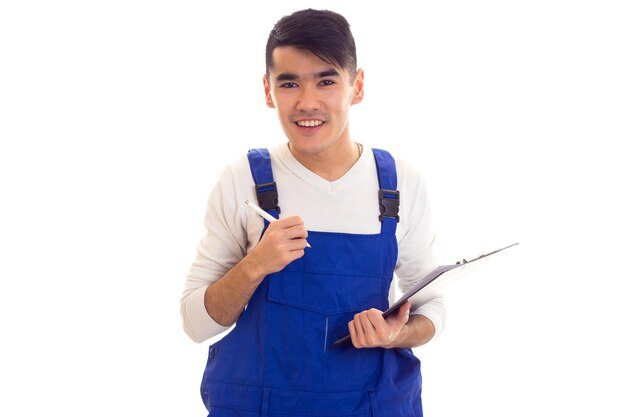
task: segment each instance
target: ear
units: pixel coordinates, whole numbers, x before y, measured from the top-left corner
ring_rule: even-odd
[[[363,69],[359,68],[356,74],[353,88],[354,96],[352,101],[352,105],[360,103],[363,99],[364,95],[364,73]]]
[[[267,75],[264,75],[263,78],[264,89],[265,95],[265,101],[267,106],[271,108],[275,108],[272,98],[271,94],[271,90],[268,79],[267,80]]]

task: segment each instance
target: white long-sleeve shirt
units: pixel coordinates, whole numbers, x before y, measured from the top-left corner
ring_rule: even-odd
[[[207,287],[218,280],[256,246],[260,239],[264,224],[263,219],[245,204],[245,200],[256,202],[255,188],[247,157],[243,155],[224,170],[209,198],[204,222],[206,233],[199,244],[196,258],[187,277],[181,301],[181,313],[184,330],[193,341],[202,342],[227,330],[212,319],[207,312],[204,303],[204,294]],[[300,215],[308,231],[335,232],[357,234],[372,234],[380,232],[378,193],[379,187],[374,156],[370,148],[365,147],[362,156],[344,176],[332,182],[323,179],[296,161],[285,143],[270,149],[273,173],[278,192],[281,217]],[[400,195],[400,221],[397,226],[398,256],[395,274],[400,290],[406,289],[438,265],[434,249],[435,234],[432,226],[425,183],[417,170],[401,158],[395,157]],[[418,308],[413,314],[425,315],[433,322],[436,335],[444,328],[446,315],[442,299],[438,298]],[[390,300],[394,300],[393,285]]]

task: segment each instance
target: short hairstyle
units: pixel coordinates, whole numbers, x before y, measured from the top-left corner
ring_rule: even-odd
[[[354,80],[357,68],[356,49],[355,42],[351,32],[349,23],[342,15],[328,10],[321,10],[307,9],[298,11],[283,17],[277,22],[269,35],[266,46],[266,73],[269,79],[269,72],[273,67],[272,55],[275,48],[283,46],[291,46],[309,51],[325,62],[348,71]]]

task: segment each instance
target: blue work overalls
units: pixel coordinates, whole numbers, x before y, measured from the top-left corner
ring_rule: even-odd
[[[348,323],[356,313],[373,307],[384,311],[388,306],[388,295],[397,258],[396,228],[398,199],[395,162],[388,152],[374,149],[380,188],[379,193],[381,233],[368,235],[309,231],[307,240],[310,244],[303,257],[292,262],[281,271],[267,276],[256,290],[233,330],[210,348],[201,388],[202,397],[211,417],[275,417],[302,416],[403,417],[422,416],[420,363],[410,349],[356,349],[349,343],[333,347],[333,342],[348,333]],[[268,152],[264,149],[253,149],[248,155],[260,205],[276,217],[279,213],[277,193]]]

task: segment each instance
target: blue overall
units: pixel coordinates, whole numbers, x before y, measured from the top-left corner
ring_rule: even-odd
[[[384,311],[388,306],[388,295],[397,258],[397,241],[395,235],[398,216],[388,216],[380,215],[381,232],[376,234],[353,234],[309,231],[307,240],[310,244],[303,257],[289,264],[281,271],[267,276],[256,290],[233,330],[210,348],[201,388],[202,397],[211,417],[286,417],[291,416],[422,417],[420,363],[410,349],[356,349],[349,343],[333,347],[333,342],[348,333],[348,323],[356,313],[373,307]],[[277,195],[268,152],[262,148],[249,151],[248,157],[260,201],[266,191],[274,195],[275,204],[265,208],[277,218],[279,213]],[[374,149],[380,187],[386,194],[395,192],[397,185],[395,162],[388,152]]]

